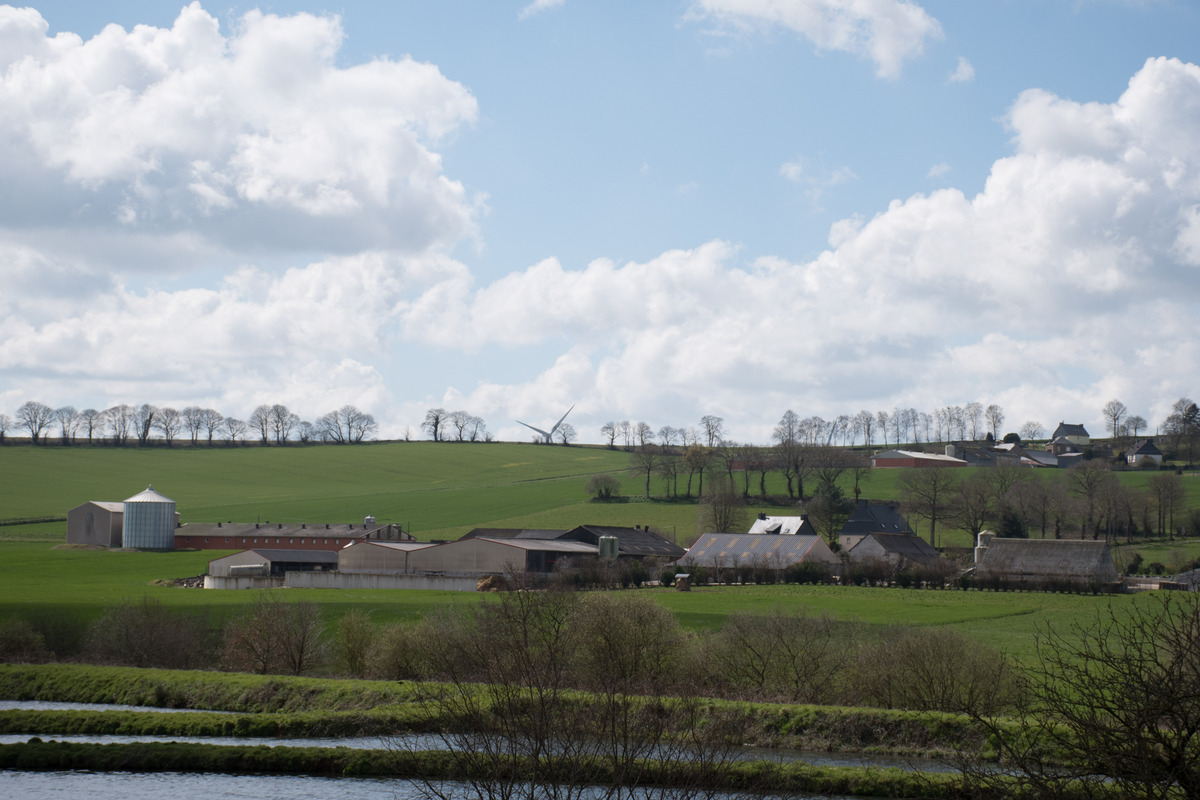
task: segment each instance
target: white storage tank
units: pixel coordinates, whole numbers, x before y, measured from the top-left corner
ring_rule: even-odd
[[[124,513],[122,531],[122,547],[132,549],[163,550],[173,550],[176,514],[174,501],[158,493],[148,486],[146,490],[124,501]]]

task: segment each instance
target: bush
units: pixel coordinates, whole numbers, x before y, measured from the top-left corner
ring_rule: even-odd
[[[107,612],[90,627],[85,651],[93,662],[147,668],[188,669],[211,665],[212,633],[206,617],[169,610],[159,601],[146,597],[139,602],[123,604]]]
[[[585,486],[585,491],[589,494],[593,495],[595,500],[603,502],[619,495],[621,486],[619,479],[608,473],[592,475]]]
[[[53,659],[53,654],[47,649],[44,638],[28,621],[22,618],[11,617],[0,622],[0,662],[15,663],[44,663]]]

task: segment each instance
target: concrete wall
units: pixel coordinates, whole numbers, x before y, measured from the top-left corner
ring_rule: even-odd
[[[285,585],[291,588],[375,589],[424,589],[458,591],[475,591],[480,576],[444,576],[398,575],[323,572],[288,572],[285,579]]]
[[[206,575],[204,579],[204,589],[266,589],[283,587],[285,583],[276,578],[264,577],[223,577]]]

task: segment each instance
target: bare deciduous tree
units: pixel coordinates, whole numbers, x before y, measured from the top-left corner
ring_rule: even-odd
[[[32,443],[36,445],[41,441],[42,433],[51,423],[54,418],[54,409],[42,403],[34,401],[27,401],[17,409],[16,416],[17,422],[29,432]]]
[[[930,526],[929,539],[931,545],[936,547],[936,525],[939,520],[945,518],[951,509],[958,479],[953,468],[934,467],[910,469],[897,480],[903,506],[911,513],[928,521]]]

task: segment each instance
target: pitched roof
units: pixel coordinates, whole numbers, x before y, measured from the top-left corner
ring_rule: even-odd
[[[1148,439],[1138,441],[1127,453],[1127,455],[1162,455],[1161,451],[1157,448],[1153,441]]]
[[[839,536],[850,535],[862,535],[870,533],[911,533],[912,529],[900,514],[896,503],[872,504],[865,500],[859,500],[853,513],[839,532]]]
[[[338,564],[338,553],[334,551],[327,551],[284,549],[265,549],[251,548],[241,552],[253,552],[269,562],[281,562],[319,564]]]
[[[807,535],[816,535],[816,531],[806,515],[794,516],[776,516],[760,515],[751,526],[749,533],[754,534]]]
[[[887,553],[903,557],[921,563],[926,563],[937,559],[941,556],[935,548],[918,536],[908,533],[872,533],[865,536],[850,549],[848,555],[853,559],[855,550],[872,539]]]
[[[619,555],[638,556],[661,556],[676,559],[684,555],[687,551],[646,528],[635,528],[594,525],[581,525],[565,533],[562,538],[585,542],[597,546],[601,536],[612,536],[617,538]]]
[[[534,529],[512,528],[476,528],[463,535],[460,539],[480,538],[497,539],[515,538],[532,539],[558,539],[568,532],[563,529]]]
[[[1072,436],[1090,438],[1090,436],[1082,424],[1069,424],[1061,421],[1051,436],[1052,439],[1063,437]]]
[[[1104,541],[1015,539],[995,538],[988,544],[976,567],[976,575],[980,577],[1043,578],[1061,578],[1108,582],[1119,579],[1108,546]]]
[[[788,536],[774,536],[758,534],[705,533],[696,541],[679,562],[681,566],[731,567],[735,563],[744,564],[758,560],[771,560],[781,567],[800,562],[811,556],[824,561],[837,558],[830,553],[827,557],[828,547],[819,536],[792,535]]]
[[[943,454],[897,449],[893,449],[880,452],[871,458],[878,460],[905,459],[912,459],[941,462],[950,465],[961,465],[967,463],[962,459]]]

